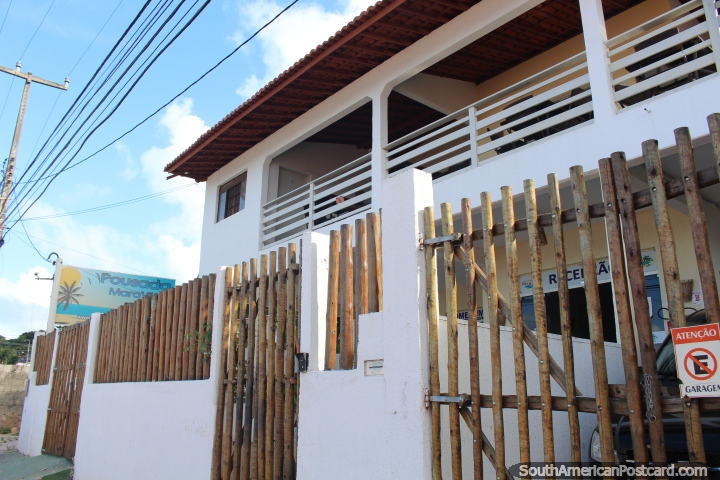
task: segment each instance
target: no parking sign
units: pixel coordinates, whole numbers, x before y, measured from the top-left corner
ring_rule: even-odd
[[[681,390],[681,396],[698,397],[720,397],[720,374],[718,370],[720,355],[720,329],[718,324],[714,324],[676,328],[671,330],[675,353],[678,378],[682,381]]]

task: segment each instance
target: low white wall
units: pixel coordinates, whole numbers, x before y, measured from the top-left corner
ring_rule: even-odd
[[[594,383],[592,371],[592,359],[589,340],[574,339],[573,346],[575,365],[576,386],[585,397],[594,397]],[[501,327],[501,362],[503,374],[503,395],[512,395],[516,393],[514,371],[514,358],[511,327]],[[478,345],[480,372],[480,392],[486,395],[492,392],[491,360],[489,340],[489,324],[478,324]],[[459,393],[470,393],[468,321],[458,320],[459,371]],[[566,412],[553,412],[553,424],[556,461],[570,461],[569,425]],[[506,463],[508,467],[519,463],[519,446],[516,409],[504,409],[504,426],[506,442]],[[625,384],[620,344],[605,343],[609,384]],[[529,415],[531,457],[533,461],[543,462],[542,416],[540,410],[531,410]],[[526,344],[525,349],[526,379],[528,395],[540,395],[538,359]],[[441,316],[439,324],[439,346],[441,391],[447,391],[447,321]],[[442,459],[444,476],[451,478],[449,426],[449,416],[447,406],[441,406],[442,433]],[[464,478],[472,478],[473,466],[471,432],[461,420],[461,440]],[[582,461],[587,461],[591,434],[597,423],[596,414],[580,413]],[[550,334],[548,338],[550,354],[562,368],[563,362],[561,336]],[[485,433],[492,443],[494,429],[491,409],[482,409],[481,421]],[[483,464],[485,478],[495,478],[494,470],[485,457]],[[564,392],[555,381],[551,379],[551,391],[553,396],[564,396]]]
[[[74,478],[78,480],[173,479],[198,479],[209,478],[210,473],[217,400],[217,383],[219,376],[218,352],[220,343],[222,308],[216,307],[214,312],[213,327],[213,352],[210,378],[206,380],[162,382],[135,382],[104,384],[93,384],[95,364],[99,333],[99,315],[92,315],[86,374],[83,392],[76,450]],[[224,269],[220,270],[216,286],[215,305],[222,305],[221,293],[224,289]]]
[[[387,435],[388,416],[394,414],[385,408],[385,376],[366,377],[363,370],[364,360],[383,359],[383,313],[375,313],[360,316],[358,330],[362,332],[358,344],[358,368],[354,370],[339,371],[311,371],[301,374],[301,392],[299,404],[298,451],[297,480],[314,480],[339,478],[350,480],[396,478],[389,474],[386,465],[384,439]]]
[[[23,406],[22,420],[18,440],[18,451],[24,455],[37,456],[41,454],[49,403],[51,389],[50,385],[35,386],[37,372],[31,372],[28,381],[31,383],[28,389],[28,393]]]
[[[37,456],[41,454],[46,424],[52,384],[54,375],[54,368],[59,338],[57,332],[55,335],[49,380],[47,385],[36,386],[37,374],[34,370],[37,341],[38,336],[45,335],[45,332],[36,332],[32,348],[31,371],[28,378],[27,394],[23,407],[22,419],[18,439],[18,451],[24,455]]]
[[[425,289],[422,268],[425,253],[418,249],[418,234],[422,229],[422,208],[432,203],[432,181],[429,174],[415,170],[404,172],[383,182],[383,247],[383,312],[361,315],[358,322],[357,369],[348,371],[310,371],[300,375],[297,480],[348,479],[404,479],[413,480],[430,479],[430,415],[423,402],[429,379],[427,360],[427,317],[423,302]],[[303,308],[301,320],[301,350],[310,354],[311,368],[322,368],[325,318],[320,304],[326,300],[326,283],[313,288],[312,280],[327,282],[327,240],[319,233],[304,236],[303,253],[303,304],[312,308]],[[365,376],[365,360],[380,360],[384,362],[382,376]]]

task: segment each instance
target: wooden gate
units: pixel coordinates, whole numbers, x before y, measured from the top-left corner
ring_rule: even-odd
[[[678,151],[680,179],[664,176],[656,140],[642,143],[648,188],[633,193],[630,173],[623,152],[598,161],[603,202],[589,204],[582,167],[570,168],[573,207],[562,209],[558,175],[549,174],[547,190],[538,194],[533,180],[524,181],[524,195],[515,200],[510,187],[501,187],[502,221],[494,224],[491,193],[480,193],[482,227],[474,230],[470,199],[462,199],[460,232],[454,230],[451,204],[441,204],[442,234],[436,235],[433,208],[425,209],[428,317],[430,324],[430,400],[433,436],[432,459],[434,479],[442,478],[441,455],[449,455],[453,479],[462,478],[461,418],[472,433],[473,478],[482,478],[484,454],[499,479],[512,478],[505,455],[511,448],[522,464],[530,461],[529,410],[542,411],[542,459],[548,464],[556,461],[555,445],[562,445],[574,463],[582,459],[579,412],[596,414],[601,460],[607,465],[614,464],[613,422],[618,414],[628,419],[635,464],[661,465],[674,460],[665,454],[663,414],[684,414],[689,461],[706,464],[699,410],[719,410],[717,399],[694,400],[663,396],[658,376],[645,279],[636,210],[653,208],[667,302],[668,319],[674,327],[686,325],[675,240],[667,200],[684,195],[698,272],[708,322],[720,321],[720,304],[700,189],[717,184],[720,165],[720,114],[708,117],[716,165],[698,172],[688,128],[675,130]],[[606,243],[612,277],[612,297],[619,336],[625,384],[623,396],[614,396],[609,386],[603,323],[594,245]],[[578,242],[584,273],[584,298],[588,322],[592,371],[577,371],[574,357],[565,234]],[[550,243],[544,254],[551,253],[556,265],[562,350],[562,365],[550,355],[541,248]],[[459,390],[459,357],[456,279],[465,276],[468,329],[469,395]],[[447,390],[441,394],[439,344],[437,249],[442,249],[444,263],[445,309],[447,320]],[[488,325],[490,365],[482,365],[482,376],[488,375],[489,394],[480,394],[481,366],[478,360],[478,307],[486,297],[484,318]],[[501,327],[510,326],[515,376],[502,378]],[[518,232],[527,232],[530,280],[522,283],[519,275]],[[540,396],[528,395],[525,352],[536,356]],[[509,408],[517,412],[517,442],[506,443],[505,419]],[[449,451],[441,449],[441,405],[447,406],[449,434]],[[576,386],[576,379],[592,374],[595,398],[583,396]],[[554,437],[553,410],[567,413],[554,419],[568,422],[567,438]],[[492,436],[484,436],[480,409],[491,409]],[[604,219],[605,235],[594,242],[591,219]],[[505,253],[503,269],[499,268],[495,252],[495,239],[501,239]],[[531,330],[523,320],[523,312],[534,312],[536,331]],[[516,201],[524,203],[525,219],[515,219]],[[545,213],[538,213],[541,194],[550,206]],[[478,242],[483,259],[476,263],[473,242]],[[551,395],[552,382],[564,392],[563,396]],[[532,299],[530,310],[523,310],[522,297]],[[509,383],[514,384],[514,395],[503,394]],[[507,297],[499,292],[499,278],[506,287]],[[456,277],[455,261],[466,267]],[[476,298],[476,285],[483,293],[482,301]],[[521,295],[521,288],[532,290],[531,296]],[[544,228],[552,232],[550,242],[545,237]]]
[[[43,448],[44,453],[57,456],[63,456],[69,460],[74,459],[83,386],[85,374],[90,321],[84,322],[66,327],[59,333],[58,348],[54,370]]]
[[[224,317],[221,358],[221,370],[211,473],[211,479],[291,479],[295,477],[296,455],[295,428],[297,421],[298,376],[295,370],[295,356],[299,335],[300,266],[296,259],[296,246],[291,244],[269,254],[269,271],[267,255],[262,255],[259,262],[255,259],[227,269],[225,282]]]

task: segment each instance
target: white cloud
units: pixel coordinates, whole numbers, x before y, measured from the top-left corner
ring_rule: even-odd
[[[119,140],[114,144],[115,149],[124,161],[125,165],[125,168],[122,173],[123,178],[127,180],[131,180],[135,178],[139,172],[137,165],[132,155],[129,147],[125,143]]]
[[[265,67],[265,73],[260,80],[254,73],[246,79],[236,92],[245,100],[250,97],[260,88],[334,34],[371,4],[366,0],[340,0],[338,7],[334,11],[316,3],[299,3],[288,10],[258,36],[262,52],[262,60]],[[238,6],[240,20],[242,27],[233,35],[233,40],[238,44],[276,15],[283,8],[273,0],[254,0],[249,2],[240,2]]]
[[[42,266],[37,266],[19,274],[16,279],[0,278],[0,300],[2,300],[3,307],[0,313],[0,334],[8,338],[16,338],[23,332],[45,329],[47,322],[47,315],[52,283],[46,280],[36,280],[34,274],[38,273],[39,278],[51,278],[52,274],[48,269]]]

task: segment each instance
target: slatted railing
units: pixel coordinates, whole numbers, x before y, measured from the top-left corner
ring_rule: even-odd
[[[716,73],[716,56],[713,51],[713,44],[720,39],[715,0],[692,0],[608,40],[606,44],[609,51],[610,65],[615,98],[621,107],[633,105],[696,80]]]
[[[299,188],[265,204],[262,211],[261,239],[263,246],[269,246],[296,236],[304,231],[317,229],[368,209],[372,199],[371,176],[371,155],[367,154]]]
[[[56,334],[54,330],[51,333],[37,337],[35,350],[34,354],[35,356],[34,371],[37,372],[36,379],[36,385],[47,385],[49,382],[52,360],[55,338]]]
[[[501,154],[589,121],[593,115],[593,111],[585,53],[583,52],[563,61],[524,80],[487,97],[461,110],[388,144],[385,148],[387,152],[387,171],[391,174],[411,168],[417,168],[429,172],[436,178],[480,162],[496,155]]]
[[[147,296],[132,303],[126,304],[101,316],[97,361],[94,379],[95,383],[189,380],[209,379],[212,323],[210,314],[213,310],[215,274],[199,278],[152,296]]]

